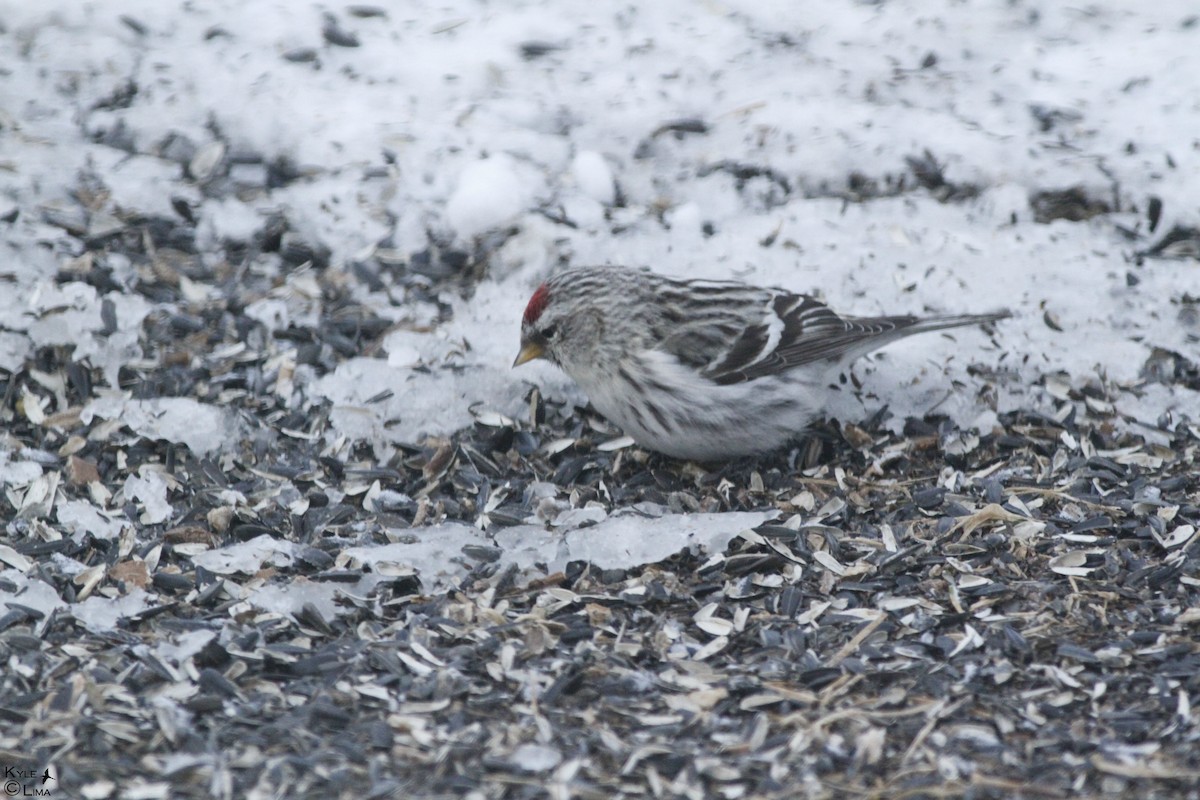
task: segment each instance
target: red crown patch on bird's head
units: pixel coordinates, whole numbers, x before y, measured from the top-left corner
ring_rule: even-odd
[[[549,291],[546,285],[542,284],[533,294],[524,312],[523,319],[523,324],[527,325],[535,323],[544,311],[549,301]]]

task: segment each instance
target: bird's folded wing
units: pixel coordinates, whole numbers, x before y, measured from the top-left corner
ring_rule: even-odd
[[[728,385],[782,372],[815,362],[835,361],[870,350],[880,339],[915,321],[910,317],[890,317],[861,320],[846,320],[812,297],[801,295],[782,294],[774,297],[762,323],[745,327],[729,349],[705,368],[702,373],[717,384]]]

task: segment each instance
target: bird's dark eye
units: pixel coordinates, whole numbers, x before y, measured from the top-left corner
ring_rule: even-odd
[[[557,324],[553,324],[544,328],[541,333],[543,338],[548,341],[553,340],[558,332],[558,328]]]

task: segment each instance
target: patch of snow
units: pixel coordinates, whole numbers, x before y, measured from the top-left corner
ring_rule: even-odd
[[[722,551],[741,531],[754,527],[776,516],[776,512],[730,512],[726,513],[669,515],[653,518],[627,513],[610,517],[596,524],[564,533],[529,524],[500,529],[490,535],[468,525],[450,523],[398,532],[406,540],[385,545],[350,547],[342,553],[351,565],[412,569],[420,576],[427,591],[450,586],[467,573],[469,564],[462,552],[467,545],[500,547],[500,564],[529,569],[541,564],[548,573],[562,570],[572,561],[587,561],[600,568],[626,569],[660,561],[690,547],[701,547],[711,552]]]
[[[571,163],[571,173],[580,190],[589,198],[605,206],[611,206],[616,200],[616,184],[612,171],[602,155],[594,151],[587,150],[579,152]]]
[[[69,345],[73,347],[72,357],[77,361],[86,361],[101,369],[110,387],[116,387],[118,369],[141,354],[138,339],[142,324],[151,307],[148,301],[139,295],[110,292],[101,297],[95,288],[84,283],[70,282],[58,285],[48,281],[34,279],[25,293],[19,292],[10,301],[7,311],[1,303],[0,310],[10,328],[24,331],[33,346]],[[23,294],[24,303],[16,300]]]
[[[51,561],[62,575],[73,577],[87,570],[87,566],[75,559],[60,553],[54,553],[51,558]]]
[[[0,486],[10,486],[21,487],[26,486],[35,481],[42,475],[43,470],[41,465],[34,461],[24,460],[12,460],[13,452],[0,447]]]
[[[59,523],[67,532],[71,533],[74,540],[79,543],[84,536],[90,534],[98,539],[110,540],[119,536],[123,528],[131,524],[127,519],[117,517],[84,500],[65,500],[56,505],[56,517]],[[129,485],[127,480],[126,489],[127,498],[134,499],[129,493]],[[160,497],[154,491],[147,491],[152,498]],[[165,502],[165,483],[163,489],[162,502]],[[136,479],[131,476],[130,480]]]
[[[343,362],[331,373],[315,382],[312,389],[315,395],[327,398],[334,403],[329,418],[336,431],[353,439],[372,442],[378,458],[387,459],[394,444],[417,442],[422,435],[447,434],[472,424],[471,406],[483,397],[497,398],[497,410],[514,417],[527,407],[521,394],[513,390],[513,380],[503,373],[490,370],[485,372],[439,369],[429,372],[397,368],[380,359],[354,358]],[[513,340],[513,355],[507,356],[510,363],[517,349]]]
[[[31,608],[46,616],[65,604],[52,586],[35,577],[27,575],[17,569],[5,569],[0,572],[0,580],[15,587],[12,592],[0,587],[0,609],[7,609],[10,602]]]
[[[12,373],[20,369],[32,348],[32,344],[27,337],[16,333],[5,331],[0,331],[0,369]]]
[[[516,563],[532,560],[545,563],[550,572],[562,570],[572,561],[586,561],[601,569],[626,569],[663,560],[689,547],[700,547],[709,552],[720,552],[740,533],[777,516],[776,511],[681,514],[649,518],[629,513],[615,515],[595,525],[545,537],[536,526],[517,526],[497,531],[495,541],[505,551],[504,562],[510,560],[509,552]],[[530,553],[527,544],[541,542],[536,555]]]
[[[421,325],[387,336],[386,359],[353,359],[318,380],[301,364],[292,398],[333,401],[329,440],[370,441],[381,460],[398,444],[463,428],[477,404],[523,419],[525,395],[536,384],[549,399],[583,402],[577,386],[546,363],[512,369],[522,310],[534,288],[561,264],[625,264],[702,278],[732,278],[820,293],[836,310],[858,315],[1014,309],[993,335],[965,329],[901,341],[853,367],[861,388],[832,391],[826,410],[853,421],[887,405],[893,424],[935,410],[983,430],[999,411],[1052,404],[1037,382],[1047,373],[1066,372],[1075,386],[1097,377],[1132,384],[1153,347],[1195,353],[1195,261],[1133,258],[1175,224],[1200,225],[1200,151],[1191,144],[1200,121],[1193,85],[1171,76],[1200,74],[1192,0],[1058,4],[928,5],[916,2],[806,4],[777,0],[727,7],[670,0],[619,8],[583,0],[497,5],[481,15],[473,0],[412,0],[370,20],[346,18],[362,46],[320,49],[320,65],[290,63],[280,55],[319,40],[323,14],[342,8],[301,1],[281,15],[273,4],[227,0],[182,5],[135,0],[88,2],[9,3],[0,48],[6,71],[0,369],[12,373],[39,346],[70,346],[115,388],[119,368],[142,357],[137,338],[154,305],[140,293],[111,292],[58,276],[72,258],[51,211],[75,212],[79,175],[103,183],[88,229],[95,234],[125,214],[173,215],[172,196],[193,204],[202,259],[225,238],[249,241],[271,215],[285,214],[292,231],[328,246],[351,291],[384,319],[419,316]],[[488,275],[466,299],[448,290],[436,300],[453,311],[446,321],[403,296],[359,286],[346,262],[383,247],[405,257],[452,232],[468,252],[482,233],[511,226],[516,232],[488,257]],[[140,435],[184,443],[199,456],[236,444],[243,431],[232,413],[179,398],[137,402],[109,396],[87,405],[83,418],[120,419]],[[295,163],[305,179],[255,193],[215,199],[181,171],[213,172],[235,151]],[[857,202],[851,175],[879,184],[913,177],[904,160],[929,151],[949,181],[977,186],[978,197],[943,203],[932,189]],[[1164,414],[1195,416],[1200,396],[1183,386],[1149,385],[1113,400],[1136,433]],[[1120,208],[1089,221],[1038,223],[1031,202],[1036,192],[1077,187]],[[314,317],[320,303],[299,273],[251,309],[269,330]],[[0,451],[0,484],[26,486],[41,475],[41,466]],[[118,286],[134,286],[146,267],[115,255],[107,263]],[[522,58],[520,45],[532,38],[563,45],[540,58]],[[128,81],[142,88],[127,105],[103,102]],[[1163,219],[1152,235],[1144,212],[1152,197],[1162,201]],[[999,375],[994,405],[972,365]],[[135,19],[148,33],[135,36],[122,18]],[[234,176],[261,166],[237,161]]]
[[[201,403],[190,398],[169,397],[135,400],[110,392],[91,402],[83,409],[81,420],[88,425],[94,418],[117,419],[141,436],[184,444],[196,455],[203,456],[235,442],[240,435],[241,425],[232,413],[224,409]]]
[[[462,556],[463,548],[469,545],[490,545],[490,538],[474,527],[458,523],[445,523],[438,525],[397,532],[402,541],[382,545],[349,547],[342,551],[342,556],[352,568],[365,564],[375,572],[412,569],[420,576],[426,589],[451,586],[468,571]]]
[[[194,565],[203,567],[212,572],[225,575],[237,573],[252,575],[266,566],[289,566],[298,546],[289,541],[277,539],[263,533],[251,540],[197,554],[191,557]]]
[[[81,602],[71,604],[70,611],[75,620],[93,633],[100,633],[115,629],[120,620],[135,616],[153,605],[156,598],[141,588],[136,588],[124,595],[110,598],[99,595],[93,595]]]
[[[446,201],[446,213],[448,221],[457,234],[464,240],[514,221],[525,209],[527,202],[526,182],[519,177],[512,160],[506,156],[496,155],[464,166],[454,190]]]
[[[142,470],[141,474],[128,476],[124,485],[124,496],[128,500],[141,502],[143,510],[138,519],[145,524],[159,524],[170,518],[173,512],[173,508],[167,499],[168,485],[163,476],[157,472],[150,470]]]
[[[509,758],[510,763],[516,768],[529,773],[540,773],[549,771],[555,767],[561,762],[563,757],[562,753],[558,748],[548,745],[527,742],[520,745],[512,752]]]
[[[250,592],[246,598],[251,604],[260,609],[294,617],[306,604],[310,604],[319,611],[324,619],[332,620],[341,612],[335,601],[341,590],[336,584],[314,582],[301,577],[286,583],[270,583]]]
[[[269,332],[287,328],[291,321],[288,305],[285,300],[274,297],[268,297],[256,301],[247,305],[245,311],[246,315],[262,324]]]
[[[210,642],[216,638],[216,632],[211,630],[184,631],[174,635],[169,639],[164,639],[157,642],[155,646],[155,651],[160,658],[169,663],[179,666],[198,653]]]

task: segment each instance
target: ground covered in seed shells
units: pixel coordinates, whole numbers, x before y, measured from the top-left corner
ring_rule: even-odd
[[[7,8],[0,30],[0,570],[0,763],[5,793],[74,798],[843,798],[1200,798],[1200,264],[1199,107],[1178,76],[1200,73],[1199,23],[1189,2],[1058,7],[903,4],[778,5],[536,3],[293,4],[286,15],[264,2],[50,2]],[[523,300],[553,268],[615,262],[820,292],[848,313],[981,311],[1008,305],[1015,317],[990,330],[932,336],[861,362],[830,391],[831,418],[774,455],[707,466],[647,454],[609,427],[559,373],[509,370]]]
[[[75,796],[100,796],[109,782],[124,796],[169,796],[576,797],[1012,796],[1065,797],[1100,793],[1147,797],[1194,797],[1200,762],[1190,700],[1200,688],[1200,584],[1199,429],[1180,425],[1169,446],[1153,446],[1088,414],[1082,398],[1065,399],[1056,414],[1011,413],[985,436],[964,435],[945,419],[909,419],[901,436],[857,426],[830,428],[784,455],[709,470],[627,450],[596,451],[579,409],[543,406],[540,424],[482,426],[405,450],[389,463],[322,458],[247,393],[236,402],[271,447],[248,447],[219,464],[115,428],[59,417],[37,426],[10,413],[10,435],[65,475],[58,503],[86,498],[149,468],[177,483],[186,513],[106,540],[60,534],[35,516],[16,519],[4,559],[66,600],[136,597],[136,608],[102,633],[85,613],[41,612],[12,598],[3,617],[3,724],[7,752],[56,767],[58,782]],[[572,508],[629,509],[650,517],[674,511],[768,510],[771,521],[741,531],[719,552],[689,550],[647,567],[605,570],[575,560],[551,574],[497,567],[499,549],[477,546],[446,554],[466,567],[455,588],[435,590],[410,569],[385,569],[365,592],[350,548],[401,541],[422,515],[470,520],[501,485],[510,498],[492,511],[490,532],[536,515],[540,482],[553,482]],[[199,555],[255,541],[264,534],[291,549],[250,574],[218,573],[197,565]],[[279,614],[244,599],[252,589],[289,586],[334,598],[336,614],[301,599]],[[382,509],[367,503],[367,483],[417,499]],[[576,443],[549,456],[539,446],[565,436]],[[225,513],[213,509],[232,492],[243,498]]]

